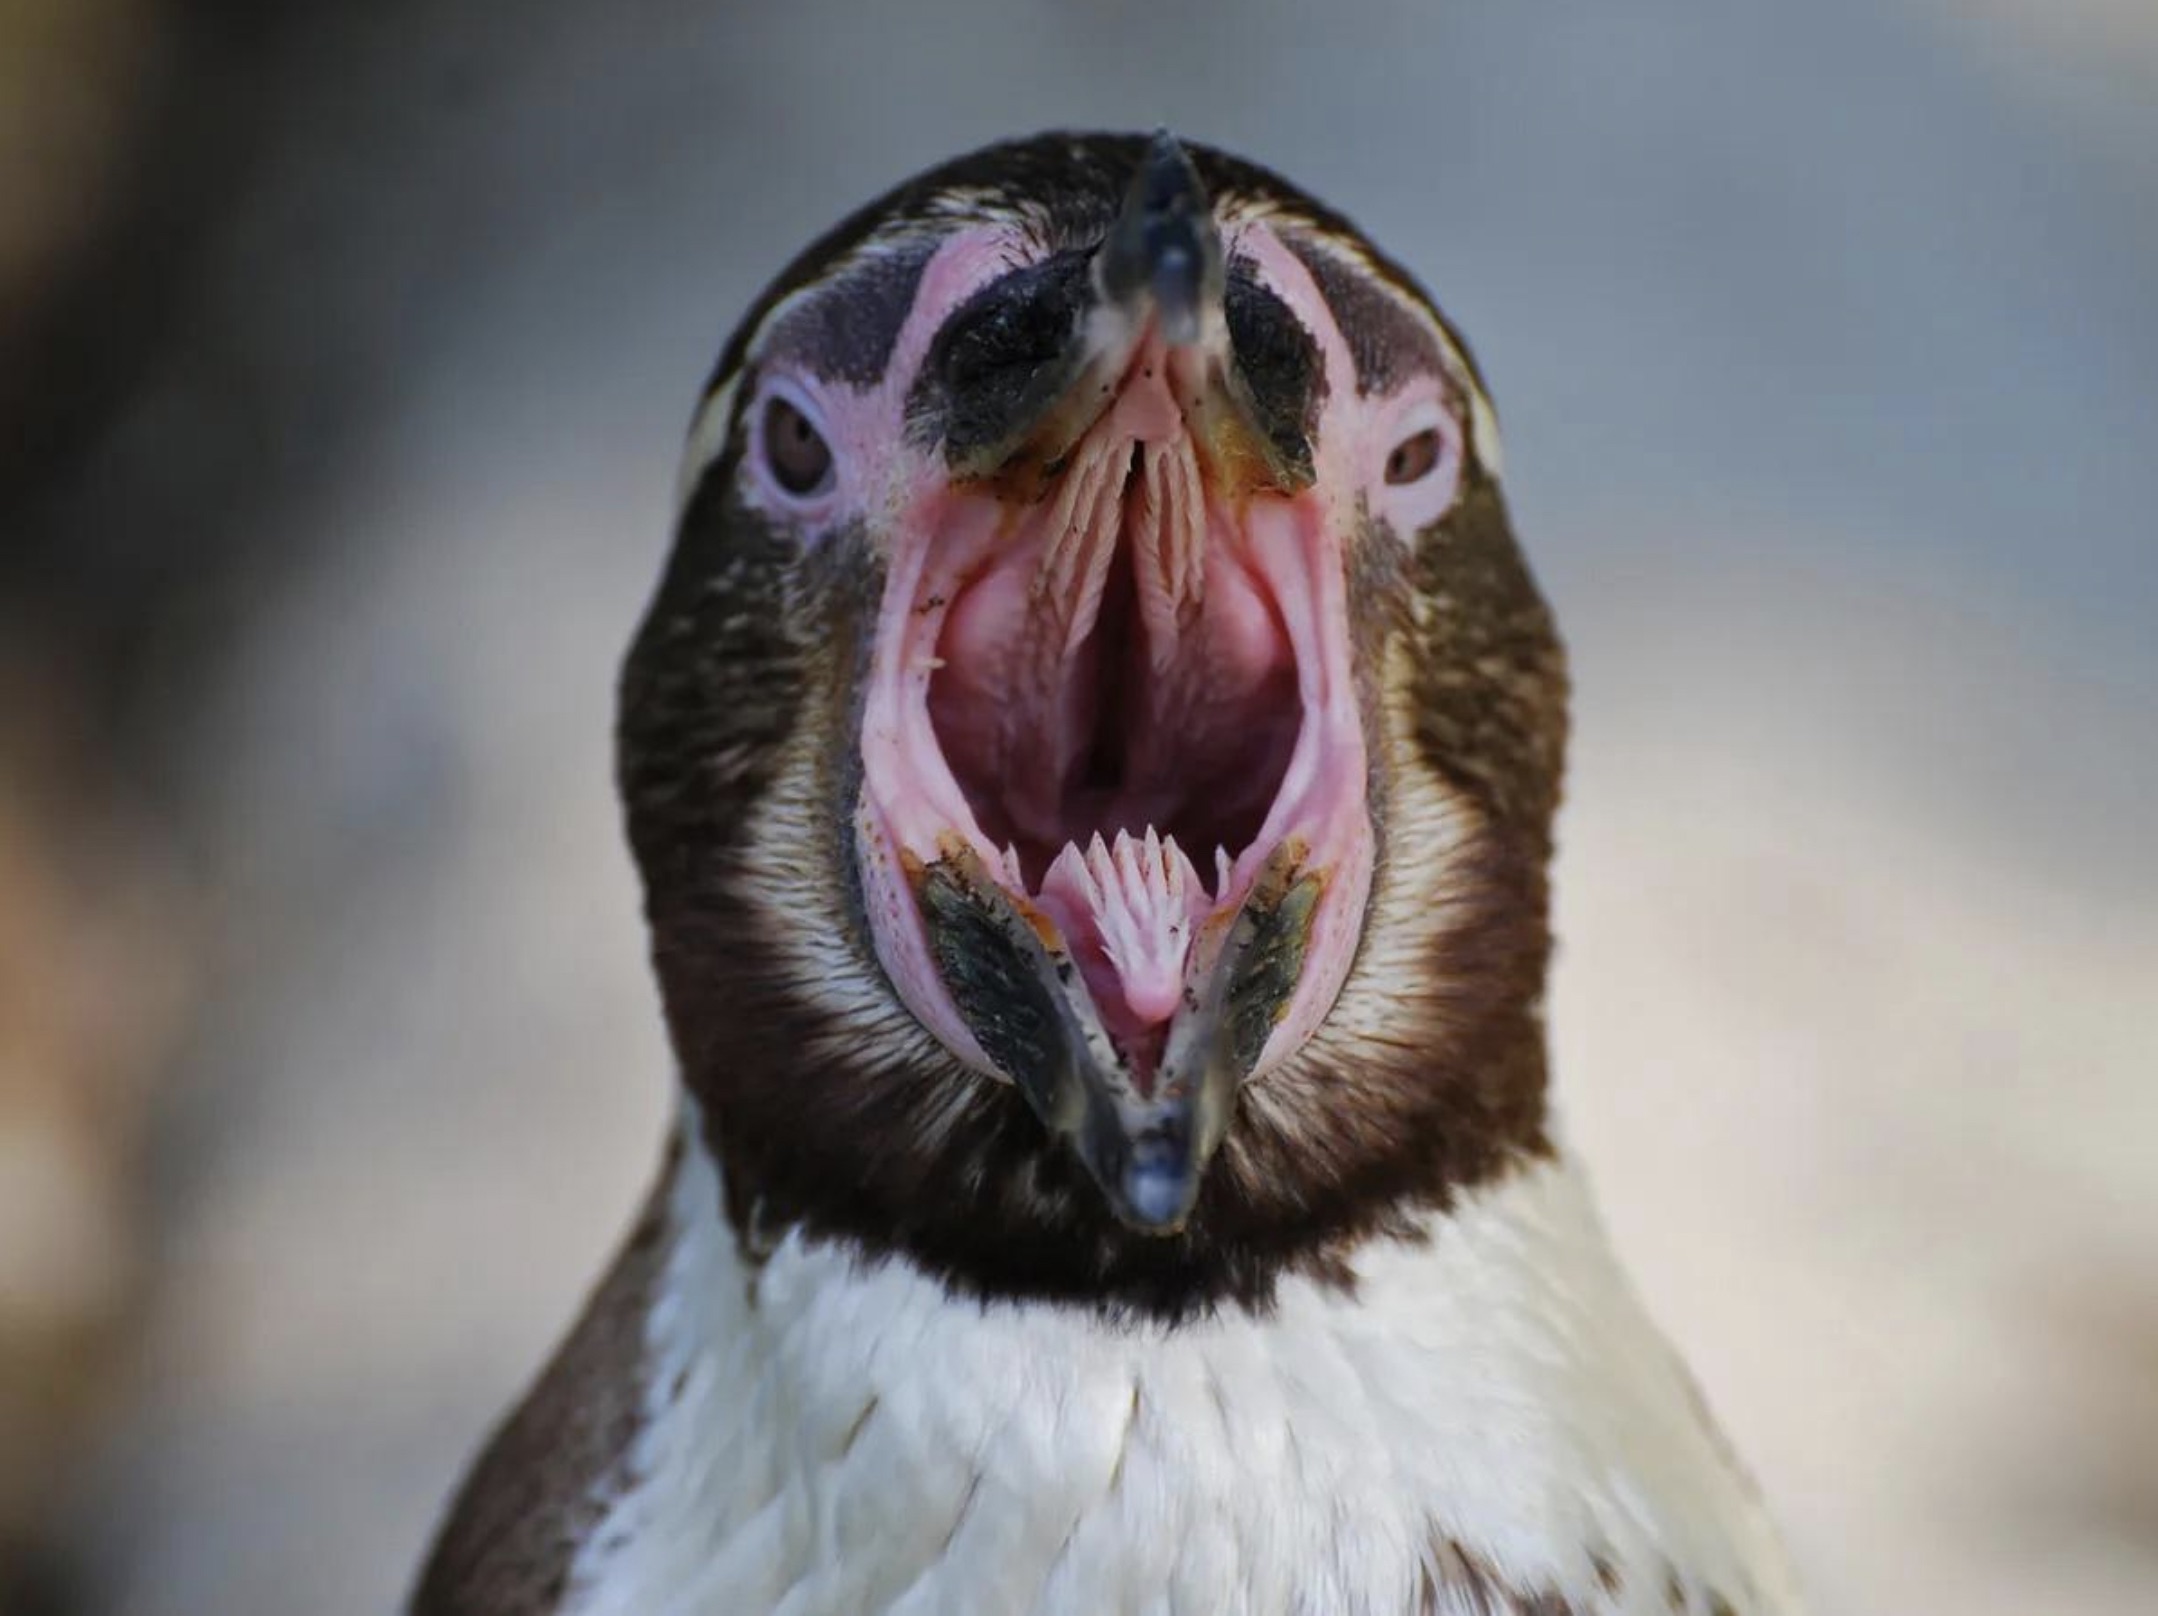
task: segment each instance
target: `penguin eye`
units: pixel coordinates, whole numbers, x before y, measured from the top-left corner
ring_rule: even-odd
[[[1464,462],[1462,431],[1458,421],[1437,400],[1415,404],[1389,424],[1397,435],[1384,460],[1378,485],[1372,489],[1372,510],[1405,537],[1421,532],[1446,514],[1459,494]]]
[[[1388,456],[1384,469],[1385,483],[1394,486],[1404,486],[1421,481],[1437,468],[1445,454],[1445,439],[1435,425],[1415,433],[1397,444]]]
[[[833,455],[829,444],[803,411],[787,399],[775,396],[765,404],[760,434],[763,458],[772,479],[785,494],[803,500],[827,490],[833,478]]]

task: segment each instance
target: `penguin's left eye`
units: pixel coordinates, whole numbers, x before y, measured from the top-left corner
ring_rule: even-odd
[[[796,499],[811,499],[829,489],[833,478],[833,454],[824,436],[799,407],[783,397],[773,397],[765,404],[760,434],[762,456],[771,478],[784,493]]]
[[[1384,470],[1385,483],[1394,486],[1405,486],[1421,481],[1438,468],[1446,453],[1446,440],[1435,425],[1415,433],[1397,444],[1388,456]]]
[[[1378,485],[1372,489],[1372,510],[1403,536],[1418,533],[1444,516],[1458,495],[1463,466],[1462,432],[1456,418],[1438,401],[1428,399],[1412,405],[1389,423],[1392,444],[1379,468]]]

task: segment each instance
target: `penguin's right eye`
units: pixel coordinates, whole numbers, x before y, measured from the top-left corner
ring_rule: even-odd
[[[829,444],[804,411],[786,398],[774,396],[765,403],[759,436],[761,453],[771,479],[783,493],[797,500],[810,500],[828,490],[833,480],[834,458]]]

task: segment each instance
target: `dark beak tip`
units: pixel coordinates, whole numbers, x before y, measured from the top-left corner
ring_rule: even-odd
[[[1164,127],[1153,132],[1133,182],[1131,201],[1148,214],[1165,215],[1204,213],[1209,202],[1196,168],[1181,142]]]
[[[1180,1232],[1189,1215],[1197,1196],[1198,1176],[1187,1165],[1171,1166],[1134,1162],[1125,1172],[1118,1199],[1119,1208],[1128,1224],[1143,1232],[1166,1236]]]
[[[1121,211],[1104,244],[1101,268],[1103,291],[1126,305],[1150,298],[1160,315],[1170,341],[1185,344],[1199,338],[1206,301],[1218,294],[1224,270],[1222,244],[1203,182],[1184,147],[1165,128],[1154,133],[1133,177]]]
[[[1191,1117],[1179,1106],[1172,1115],[1135,1130],[1123,1130],[1116,1144],[1090,1162],[1120,1220],[1139,1232],[1167,1236],[1180,1231],[1196,1202],[1209,1153],[1194,1134]]]

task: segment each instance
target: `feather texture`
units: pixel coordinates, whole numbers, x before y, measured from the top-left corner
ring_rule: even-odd
[[[1117,1616],[1299,1612],[1340,1616],[1409,1616],[1413,1612],[1789,1612],[1797,1605],[1771,1532],[1676,1358],[1645,1317],[1609,1255],[1575,1167],[1563,1157],[1525,1165],[1404,1240],[1374,1240],[1355,1253],[1353,1290],[1294,1277],[1265,1317],[1235,1310],[1180,1326],[1106,1321],[1069,1308],[960,1299],[901,1262],[869,1262],[792,1232],[760,1260],[745,1259],[722,1218],[719,1174],[689,1125],[671,1196],[667,1253],[646,1327],[643,1419],[599,1520],[575,1563],[565,1611],[597,1616],[705,1613]]]

